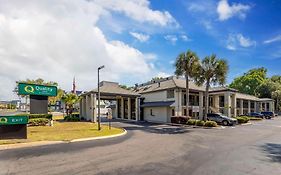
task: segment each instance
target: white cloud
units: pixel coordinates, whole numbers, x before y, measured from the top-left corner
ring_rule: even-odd
[[[147,0],[128,0],[124,1],[108,0],[93,0],[93,2],[95,2],[105,8],[113,11],[125,14],[128,17],[140,22],[148,22],[153,24],[156,25],[164,26],[171,25],[180,26],[177,22],[168,11],[163,11],[153,10],[149,7],[151,3]]]
[[[281,35],[279,35],[275,36],[275,37],[264,41],[264,44],[269,44],[275,42],[281,41]]]
[[[145,34],[134,32],[130,32],[130,36],[131,35],[135,38],[139,40],[141,42],[146,42],[150,37],[150,36]]]
[[[163,78],[171,76],[171,74],[164,72],[161,72],[157,73],[155,77],[159,77]]]
[[[119,11],[136,21],[157,24],[161,26],[168,25],[173,19],[168,12],[155,11],[149,8],[147,1],[122,1],[124,7],[119,7],[108,1],[95,1],[75,0],[61,1],[51,0],[39,1],[35,0],[25,1],[1,1],[0,12],[0,59],[1,63],[0,78],[1,85],[0,94],[0,99],[8,99],[12,98],[12,91],[15,85],[15,80],[34,79],[40,77],[46,80],[56,81],[63,89],[70,90],[73,76],[76,76],[78,90],[89,90],[96,87],[96,75],[97,67],[104,64],[106,68],[101,71],[101,80],[124,81],[133,83],[145,80],[154,75],[157,70],[153,70],[153,61],[156,56],[151,53],[143,53],[137,49],[130,46],[121,41],[112,41],[107,38],[104,33],[97,24],[101,17],[108,14],[112,11]],[[132,12],[140,10],[147,13]],[[113,1],[120,5],[121,1]],[[125,80],[121,78],[125,76],[129,78]],[[108,4],[101,2],[108,2]]]
[[[184,35],[180,35],[180,38],[184,41],[191,41],[191,40],[188,36],[183,34]]]
[[[170,44],[174,44],[172,45],[176,44],[176,43],[178,39],[176,35],[167,35],[163,37],[165,38],[163,39],[165,39],[170,42],[172,43]]]
[[[246,16],[246,12],[250,10],[251,6],[249,5],[238,3],[234,3],[231,5],[229,4],[227,0],[220,0],[217,7],[217,12],[219,16],[219,20],[222,21],[226,20],[232,17],[237,16],[241,19],[244,19]]]
[[[243,35],[239,33],[237,34],[229,34],[228,39],[226,41],[226,48],[230,50],[236,50],[240,47],[242,47],[247,48],[252,46],[256,46],[256,41],[252,40],[249,38],[243,36]]]

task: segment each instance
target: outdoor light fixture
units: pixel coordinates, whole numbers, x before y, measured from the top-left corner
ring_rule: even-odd
[[[99,71],[105,67],[103,64],[102,66],[98,67],[98,130],[100,130],[101,129],[100,124],[101,119],[100,114],[100,84],[99,75]]]

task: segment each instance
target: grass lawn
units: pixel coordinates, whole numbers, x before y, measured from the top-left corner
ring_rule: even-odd
[[[118,128],[116,128],[112,127],[110,131],[107,125],[103,125],[100,127],[102,127],[101,131],[98,131],[96,123],[86,122],[68,122],[58,121],[63,117],[56,117],[55,121],[54,122],[54,126],[39,126],[29,127],[27,128],[28,132],[28,139],[18,139],[4,140],[0,140],[0,145],[3,144],[22,143],[38,141],[69,141],[74,139],[91,137],[104,136],[122,133],[124,129]]]

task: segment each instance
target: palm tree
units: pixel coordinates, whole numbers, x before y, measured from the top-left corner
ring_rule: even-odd
[[[176,59],[175,65],[176,69],[175,74],[178,76],[185,76],[186,82],[186,107],[187,115],[188,115],[189,97],[189,82],[190,78],[192,78],[196,75],[196,71],[197,71],[200,64],[199,59],[195,52],[188,50],[187,52],[179,54],[177,58]]]
[[[228,65],[226,60],[222,59],[218,59],[214,53],[213,55],[205,57],[202,61],[201,65],[195,77],[195,81],[197,85],[202,86],[204,83],[206,87],[205,96],[205,110],[203,120],[206,121],[209,107],[209,89],[211,84],[216,85],[214,84],[224,85],[226,81],[226,78],[228,70]]]
[[[71,115],[73,111],[73,107],[75,103],[76,104],[79,100],[79,98],[76,94],[72,93],[67,93],[69,94],[65,94],[62,96],[62,100],[65,104],[66,110],[67,115]]]

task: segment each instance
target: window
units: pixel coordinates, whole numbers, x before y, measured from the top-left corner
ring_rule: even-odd
[[[175,116],[175,111],[176,110],[172,109],[172,116]]]
[[[174,98],[174,90],[167,90],[167,98]]]
[[[184,116],[187,116],[187,111],[188,110],[184,109]]]

